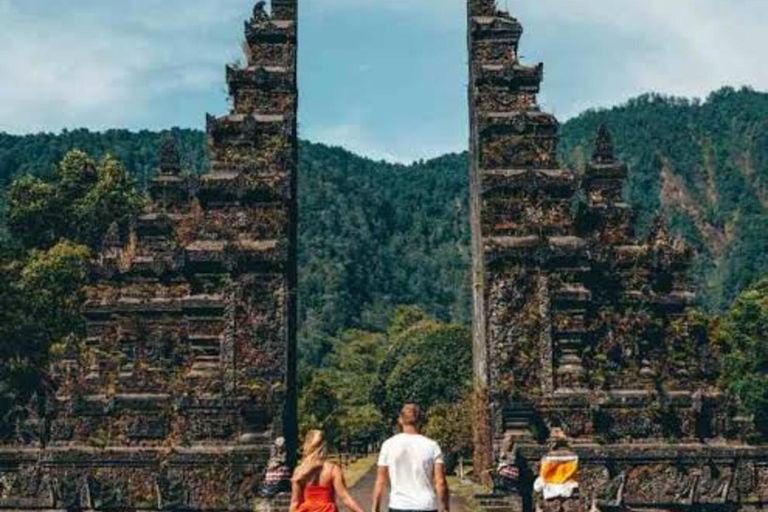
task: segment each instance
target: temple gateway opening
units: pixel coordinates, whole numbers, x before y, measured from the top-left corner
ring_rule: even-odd
[[[750,442],[757,434],[709,374],[695,370],[705,364],[686,310],[695,300],[688,281],[692,251],[659,220],[647,236],[636,235],[633,211],[623,198],[624,184],[632,170],[616,157],[610,128],[602,125],[595,134],[594,151],[584,170],[565,167],[558,159],[558,121],[536,104],[545,68],[520,63],[521,23],[490,0],[468,0],[470,149],[469,162],[472,250],[472,411],[475,480],[489,492],[475,496],[479,508],[491,512],[625,510],[747,511],[764,509],[768,500],[768,449]],[[259,1],[245,24],[245,64],[225,68],[232,110],[222,117],[207,116],[206,136],[210,170],[199,176],[182,174],[178,149],[170,142],[162,146],[157,173],[148,186],[150,205],[127,230],[113,224],[105,235],[85,302],[86,335],[82,347],[58,355],[46,376],[54,384],[13,417],[14,437],[0,447],[0,510],[159,510],[248,512],[257,506],[278,511],[288,508],[284,485],[297,458],[297,164],[297,56],[298,0]]]

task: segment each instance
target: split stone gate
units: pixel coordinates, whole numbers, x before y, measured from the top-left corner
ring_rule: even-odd
[[[152,205],[129,232],[110,230],[98,259],[98,276],[87,290],[85,346],[56,360],[50,372],[58,391],[31,404],[14,443],[0,448],[0,510],[250,510],[275,439],[286,438],[288,463],[296,456],[296,332],[297,0],[273,0],[269,10],[260,1],[245,27],[247,65],[226,68],[233,112],[223,117],[206,119],[211,171],[197,178],[182,175],[174,145],[163,147],[158,171],[150,186]],[[471,198],[476,472],[483,476],[500,459],[511,459],[523,472],[519,491],[486,499],[486,505],[513,511],[533,508],[530,483],[552,426],[566,431],[582,461],[580,497],[570,502],[543,505],[571,510],[642,508],[648,510],[757,510],[768,502],[768,449],[747,444],[752,428],[701,370],[705,357],[684,312],[693,299],[686,281],[691,252],[659,223],[649,237],[638,239],[632,230],[632,212],[621,196],[629,169],[615,158],[609,132],[598,131],[593,158],[583,173],[561,167],[557,157],[558,121],[536,105],[544,66],[524,66],[517,57],[522,25],[490,0],[469,0]]]

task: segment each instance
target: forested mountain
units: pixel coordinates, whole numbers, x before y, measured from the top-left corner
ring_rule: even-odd
[[[183,167],[191,172],[201,172],[205,165],[205,135],[200,131],[184,129],[176,129],[160,132],[145,131],[135,132],[124,130],[110,130],[103,132],[92,132],[86,129],[78,129],[54,134],[46,133],[21,136],[11,135],[0,132],[0,186],[5,186],[14,175],[28,173],[40,176],[48,176],[52,174],[54,165],[60,161],[70,149],[81,149],[98,160],[109,151],[135,174],[139,185],[143,185],[157,164],[157,156],[160,143],[169,134],[175,138],[181,155]]]
[[[303,352],[309,362],[320,359],[328,347],[328,335],[347,327],[381,329],[386,325],[393,308],[399,304],[419,304],[436,317],[466,324],[469,318],[469,267],[468,180],[465,155],[451,155],[407,166],[371,161],[340,149],[302,141],[300,148],[300,293]],[[705,305],[719,309],[729,304],[738,292],[768,269],[768,94],[745,90],[723,89],[702,102],[647,95],[610,110],[590,111],[562,125],[562,152],[565,162],[578,167],[588,158],[596,126],[604,122],[613,130],[618,155],[632,166],[627,198],[638,208],[641,229],[659,210],[665,213],[676,230],[683,233],[700,252],[695,275]],[[47,174],[68,149],[79,148],[97,158],[111,151],[137,175],[140,186],[155,166],[158,144],[167,133],[114,130],[103,133],[75,130],[56,135],[0,136],[0,185],[19,173]],[[173,130],[189,173],[205,169],[204,134],[191,130]]]
[[[746,89],[738,90],[726,88],[712,94],[703,102],[652,95],[645,95],[613,109],[587,112],[563,125],[561,149],[566,161],[574,165],[582,164],[590,153],[593,135],[598,124],[607,124],[612,131],[618,155],[631,166],[631,175],[627,192],[628,199],[638,210],[641,229],[658,210],[663,212],[677,232],[682,233],[698,252],[695,278],[701,302],[710,309],[721,310],[729,305],[738,293],[768,271],[768,94]]]
[[[315,357],[321,356],[324,349],[324,334],[350,326],[379,330],[386,325],[394,307],[400,304],[419,304],[436,317],[465,324],[469,322],[470,292],[469,282],[470,250],[469,215],[468,207],[469,185],[465,156],[452,155],[409,166],[392,165],[359,158],[343,150],[304,142],[300,156],[300,245],[299,249],[301,317],[303,321],[302,338],[305,342],[305,356],[312,346]]]

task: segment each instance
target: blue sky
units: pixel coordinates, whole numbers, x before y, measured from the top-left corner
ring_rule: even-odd
[[[239,59],[243,19],[250,13],[254,0],[0,0],[0,131],[23,133],[80,127],[154,129],[178,126],[202,128],[205,114],[226,112],[223,64]],[[374,158],[405,162],[465,149],[467,136],[464,0],[300,0],[300,129],[302,137],[343,147]],[[768,45],[768,0],[498,0],[501,8],[509,8],[526,26],[521,55],[529,62],[545,61],[546,74],[542,104],[564,120],[590,107],[609,107],[644,92],[655,91],[686,96],[702,96],[723,85],[746,85],[768,90],[768,72],[764,52]]]

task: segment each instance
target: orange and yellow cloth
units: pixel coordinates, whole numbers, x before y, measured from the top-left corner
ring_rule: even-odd
[[[559,498],[570,498],[578,487],[578,470],[579,460],[577,455],[573,454],[551,454],[543,457],[540,468],[539,475],[534,484],[534,491],[543,493],[544,500]]]

